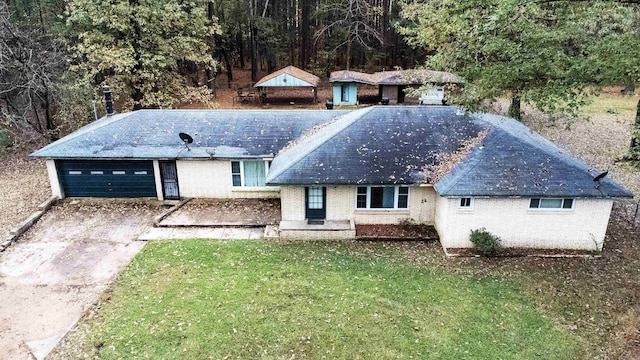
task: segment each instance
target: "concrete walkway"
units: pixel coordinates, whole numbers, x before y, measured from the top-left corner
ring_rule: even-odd
[[[225,240],[232,239],[260,239],[264,237],[264,227],[252,228],[227,228],[219,227],[215,228],[193,227],[186,227],[168,228],[164,228],[152,228],[147,231],[138,237],[138,240],[146,241],[155,240],[180,239],[184,239],[203,238]]]

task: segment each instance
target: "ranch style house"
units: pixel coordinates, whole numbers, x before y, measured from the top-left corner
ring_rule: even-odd
[[[61,197],[152,197],[160,200],[188,198],[281,198],[280,237],[297,239],[342,239],[355,237],[355,224],[396,224],[408,221],[435,226],[444,248],[472,247],[469,238],[471,230],[483,228],[500,237],[504,247],[593,250],[601,251],[614,199],[632,197],[631,193],[607,177],[595,180],[599,173],[513,119],[495,115],[463,112],[457,107],[391,106],[374,106],[352,111],[310,110],[142,110],[106,116],[35,152],[32,156],[45,158],[53,194]]]

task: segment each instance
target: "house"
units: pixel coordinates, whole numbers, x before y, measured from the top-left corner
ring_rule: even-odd
[[[267,75],[259,80],[254,86],[259,89],[266,99],[266,88],[283,87],[296,87],[311,88],[311,93],[313,97],[313,103],[317,102],[317,90],[320,78],[312,74],[293,66],[288,66],[284,68]]]
[[[356,224],[394,224],[408,220],[435,226],[445,248],[470,247],[469,234],[472,229],[485,228],[503,239],[503,246],[515,247],[601,250],[614,198],[632,197],[629,192],[608,178],[594,181],[595,171],[513,119],[487,114],[465,114],[455,107],[375,106],[351,112],[320,110],[277,111],[175,110],[143,110],[105,117],[43,148],[31,155],[46,158],[53,193],[58,196],[153,197],[160,199],[188,197],[219,198],[253,197],[281,199],[280,236],[284,238],[354,238]],[[186,144],[180,140],[179,133],[190,133],[194,143]]]
[[[414,98],[404,92],[408,88],[418,88],[426,84],[431,85],[431,89],[422,94],[419,98],[413,99],[417,103],[425,105],[442,105],[445,98],[445,87],[455,85],[460,85],[464,82],[455,75],[447,72],[416,69],[418,70],[406,70],[384,71],[371,74],[344,70],[330,73],[330,81],[333,86],[333,103],[337,105],[354,105],[358,102],[357,91],[358,83],[362,86],[377,86],[380,99],[387,99],[390,104],[404,103],[407,97]]]

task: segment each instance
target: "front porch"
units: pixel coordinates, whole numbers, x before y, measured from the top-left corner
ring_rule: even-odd
[[[284,220],[280,222],[279,233],[281,239],[310,240],[318,240],[329,239],[333,240],[354,239],[356,232],[353,220],[323,220],[319,221],[299,220]]]
[[[172,212],[157,223],[156,226],[161,227],[263,227],[269,225],[276,225],[280,222],[281,214],[280,199],[191,199],[179,208]]]

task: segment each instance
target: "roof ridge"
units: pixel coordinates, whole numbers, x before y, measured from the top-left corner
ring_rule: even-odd
[[[138,111],[133,111],[119,114],[115,114],[110,116],[105,116],[95,121],[90,123],[83,127],[62,138],[57,140],[34,152],[28,156],[33,156],[47,149],[52,146],[57,146],[68,142],[86,134],[122,120],[132,115]]]
[[[447,174],[440,180],[433,185],[438,193],[446,191],[458,184],[463,177],[477,167],[481,160],[485,158],[486,152],[476,158],[471,159],[474,155],[483,150],[485,144],[482,144],[473,148],[472,151]],[[496,126],[490,126],[489,133],[485,138],[487,146],[491,143],[498,141],[509,135],[507,132]],[[441,181],[450,174],[453,180],[446,186],[439,189],[437,184],[443,182]],[[466,167],[466,170],[457,170],[464,166],[468,162],[473,165]],[[498,131],[499,129],[503,132],[501,134],[497,134],[493,131]]]
[[[325,128],[320,130],[320,132],[313,135],[283,152],[282,154],[279,154],[274,157],[274,161],[286,153],[295,154],[292,161],[281,169],[274,172],[269,172],[267,179],[268,182],[281,175],[287,170],[307,157],[321,146],[325,144],[343,131],[351,126],[375,108],[374,106],[363,109],[354,111],[340,116],[341,119],[336,121]],[[326,138],[320,141],[316,144],[307,148],[302,151],[294,152],[292,150],[301,146],[307,145],[315,139],[319,139],[322,134],[324,137],[327,132]],[[339,128],[332,133],[327,133],[334,128],[333,127]],[[344,120],[346,124],[340,124],[340,120]],[[346,118],[353,116],[353,119],[345,120]]]

